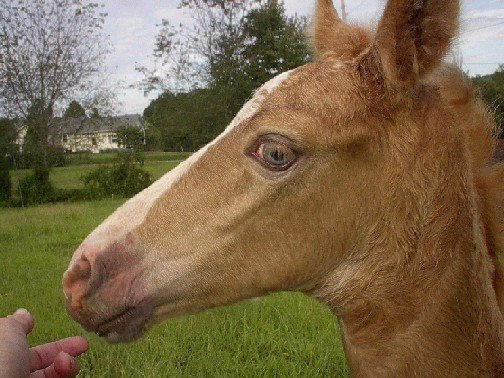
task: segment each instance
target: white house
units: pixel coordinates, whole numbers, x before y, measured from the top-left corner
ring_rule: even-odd
[[[127,127],[137,127],[145,135],[145,125],[141,116],[136,114],[113,117],[106,117],[90,118],[86,117],[76,118],[55,118],[51,120],[49,141],[56,145],[61,145],[67,152],[88,152],[97,153],[106,151],[119,149],[117,137],[117,132],[120,128]],[[25,125],[21,125],[18,129],[18,137],[16,142],[22,151],[27,131]]]
[[[54,128],[62,146],[66,150],[70,152],[81,152],[88,151],[94,153],[118,149],[119,147],[117,139],[117,130],[124,127],[137,127],[145,134],[145,125],[140,115],[135,114],[133,115],[126,115],[114,117],[108,117],[90,118],[86,117],[78,118],[59,118],[54,120]]]

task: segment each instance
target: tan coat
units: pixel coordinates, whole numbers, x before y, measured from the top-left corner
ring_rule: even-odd
[[[502,269],[496,256],[504,251],[504,166],[490,164],[494,148],[491,116],[474,96],[468,80],[454,69],[439,67],[457,31],[459,6],[457,0],[389,0],[376,32],[342,23],[330,0],[318,0],[312,39],[321,59],[272,80],[259,90],[221,137],[119,209],[84,241],[76,252],[63,280],[69,311],[77,321],[111,341],[127,341],[139,337],[149,325],[171,316],[186,314],[279,290],[296,290],[312,295],[328,305],[339,317],[348,361],[353,377],[427,377],[504,376],[504,289]]]

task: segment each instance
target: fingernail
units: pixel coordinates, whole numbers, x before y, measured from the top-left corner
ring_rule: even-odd
[[[23,308],[21,308],[17,310],[16,311],[14,314],[23,315],[30,315],[29,311]]]

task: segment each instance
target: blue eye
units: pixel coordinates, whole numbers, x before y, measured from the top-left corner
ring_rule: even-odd
[[[267,142],[260,145],[255,154],[266,166],[275,170],[287,170],[295,161],[297,157],[295,152],[284,144],[272,142]]]

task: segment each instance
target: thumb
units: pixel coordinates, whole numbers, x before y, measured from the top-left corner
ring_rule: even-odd
[[[21,328],[25,334],[26,334],[30,333],[34,326],[34,320],[31,314],[25,309],[18,309],[15,313],[7,317],[9,319],[13,320],[17,323],[18,323]]]

